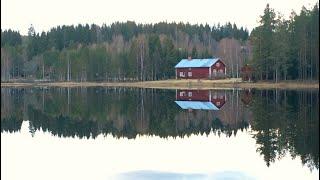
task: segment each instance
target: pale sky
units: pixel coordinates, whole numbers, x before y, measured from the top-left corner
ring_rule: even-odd
[[[73,25],[89,23],[90,24],[94,23],[99,25],[106,24],[110,24],[117,21],[124,22],[128,20],[140,23],[156,23],[161,21],[174,22],[188,22],[192,24],[203,24],[207,23],[211,26],[218,23],[224,24],[227,22],[236,23],[238,27],[243,26],[250,30],[258,24],[259,15],[261,15],[267,3],[273,8],[288,17],[292,9],[299,13],[303,5],[309,8],[319,1],[315,0],[245,0],[238,1],[234,0],[164,0],[68,0],[1,0],[1,29],[6,29],[10,28],[16,30],[25,35],[31,23],[35,28],[36,32],[47,31],[51,28],[60,25]]]

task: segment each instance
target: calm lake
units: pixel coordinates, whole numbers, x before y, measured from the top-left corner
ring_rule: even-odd
[[[95,180],[116,179],[278,179],[319,179],[319,90],[288,91],[280,90],[257,90],[253,89],[239,90],[171,90],[124,88],[6,88],[1,87],[1,179],[13,180],[18,179],[48,180],[67,179],[91,179]]]

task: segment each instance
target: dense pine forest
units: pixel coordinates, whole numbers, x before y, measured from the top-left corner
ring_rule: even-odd
[[[240,44],[245,43],[248,38],[248,31],[243,28],[239,28],[234,24],[219,25],[212,27],[208,25],[197,25],[169,23],[145,24],[136,24],[135,22],[117,23],[109,26],[103,25],[102,27],[95,25],[59,26],[50,30],[49,32],[36,33],[32,25],[29,29],[27,37],[22,36],[17,32],[9,30],[1,33],[1,46],[2,80],[7,80],[11,78],[27,78],[48,79],[62,81],[68,80],[77,81],[82,81],[105,80],[111,81],[118,80],[152,80],[174,78],[174,66],[181,58],[185,58],[189,55],[195,57],[212,57],[216,52],[220,43],[237,42],[240,50]]]
[[[12,30],[1,30],[1,81],[7,81],[20,79],[31,80],[39,79],[57,81],[129,81],[171,79],[175,77],[174,66],[180,59],[190,57],[199,58],[221,57],[227,66],[228,77],[240,77],[240,69],[245,63],[254,66],[256,78],[262,80],[286,80],[290,79],[311,80],[319,80],[319,9],[318,4],[309,10],[303,7],[299,15],[293,12],[289,20],[285,20],[281,15],[277,15],[268,4],[260,20],[260,25],[252,30],[250,36],[248,30],[235,24],[227,23],[223,25],[218,24],[213,26],[198,24],[194,25],[182,23],[170,23],[164,22],[153,24],[138,24],[132,21],[124,22],[118,22],[108,25],[99,26],[94,24],[60,26],[53,28],[47,32],[39,32],[31,25],[26,36],[22,36],[19,32]]]
[[[294,11],[288,20],[283,18],[283,17],[280,13],[276,14],[273,9],[268,6],[265,8],[264,13],[260,18],[260,26],[254,28],[250,35],[250,40],[253,46],[253,54],[252,63],[256,71],[256,77],[261,80],[276,80],[274,81],[291,79],[308,80],[319,80],[319,7],[317,3],[312,9],[306,9],[304,6],[298,16]]]

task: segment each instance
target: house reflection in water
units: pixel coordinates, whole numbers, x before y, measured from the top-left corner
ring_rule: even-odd
[[[228,136],[230,136],[237,133],[237,130],[242,130],[248,127],[250,123],[251,116],[251,112],[241,102],[239,96],[241,91],[215,90],[197,90],[186,89],[182,90],[176,90],[176,105],[183,109],[175,115],[176,127],[176,131],[181,132],[191,130],[196,131],[197,128],[201,129],[208,133],[212,131],[219,133],[224,133]]]
[[[222,108],[226,101],[226,96],[225,92],[214,91],[204,90],[190,90],[186,89],[188,90],[177,90],[176,93],[176,99],[175,103],[183,109],[188,109],[189,111],[196,110],[219,110]]]

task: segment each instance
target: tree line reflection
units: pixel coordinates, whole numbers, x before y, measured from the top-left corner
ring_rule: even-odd
[[[162,137],[182,137],[194,134],[207,134],[212,133],[229,137],[250,127],[257,146],[257,152],[263,155],[265,161],[268,166],[278,158],[282,157],[289,152],[293,157],[300,156],[303,164],[307,165],[310,169],[319,168],[319,116],[318,112],[319,104],[318,91],[245,90],[241,91],[235,90],[228,91],[224,90],[166,90],[123,88],[58,88],[46,89],[36,88],[30,89],[20,88],[16,89],[6,88],[1,88],[1,132],[15,132],[20,131],[23,120],[29,120],[29,130],[32,135],[40,129],[56,136],[63,137],[95,138],[101,134],[105,135],[110,134],[118,138],[124,137],[129,138],[134,138],[138,135],[154,135]]]

